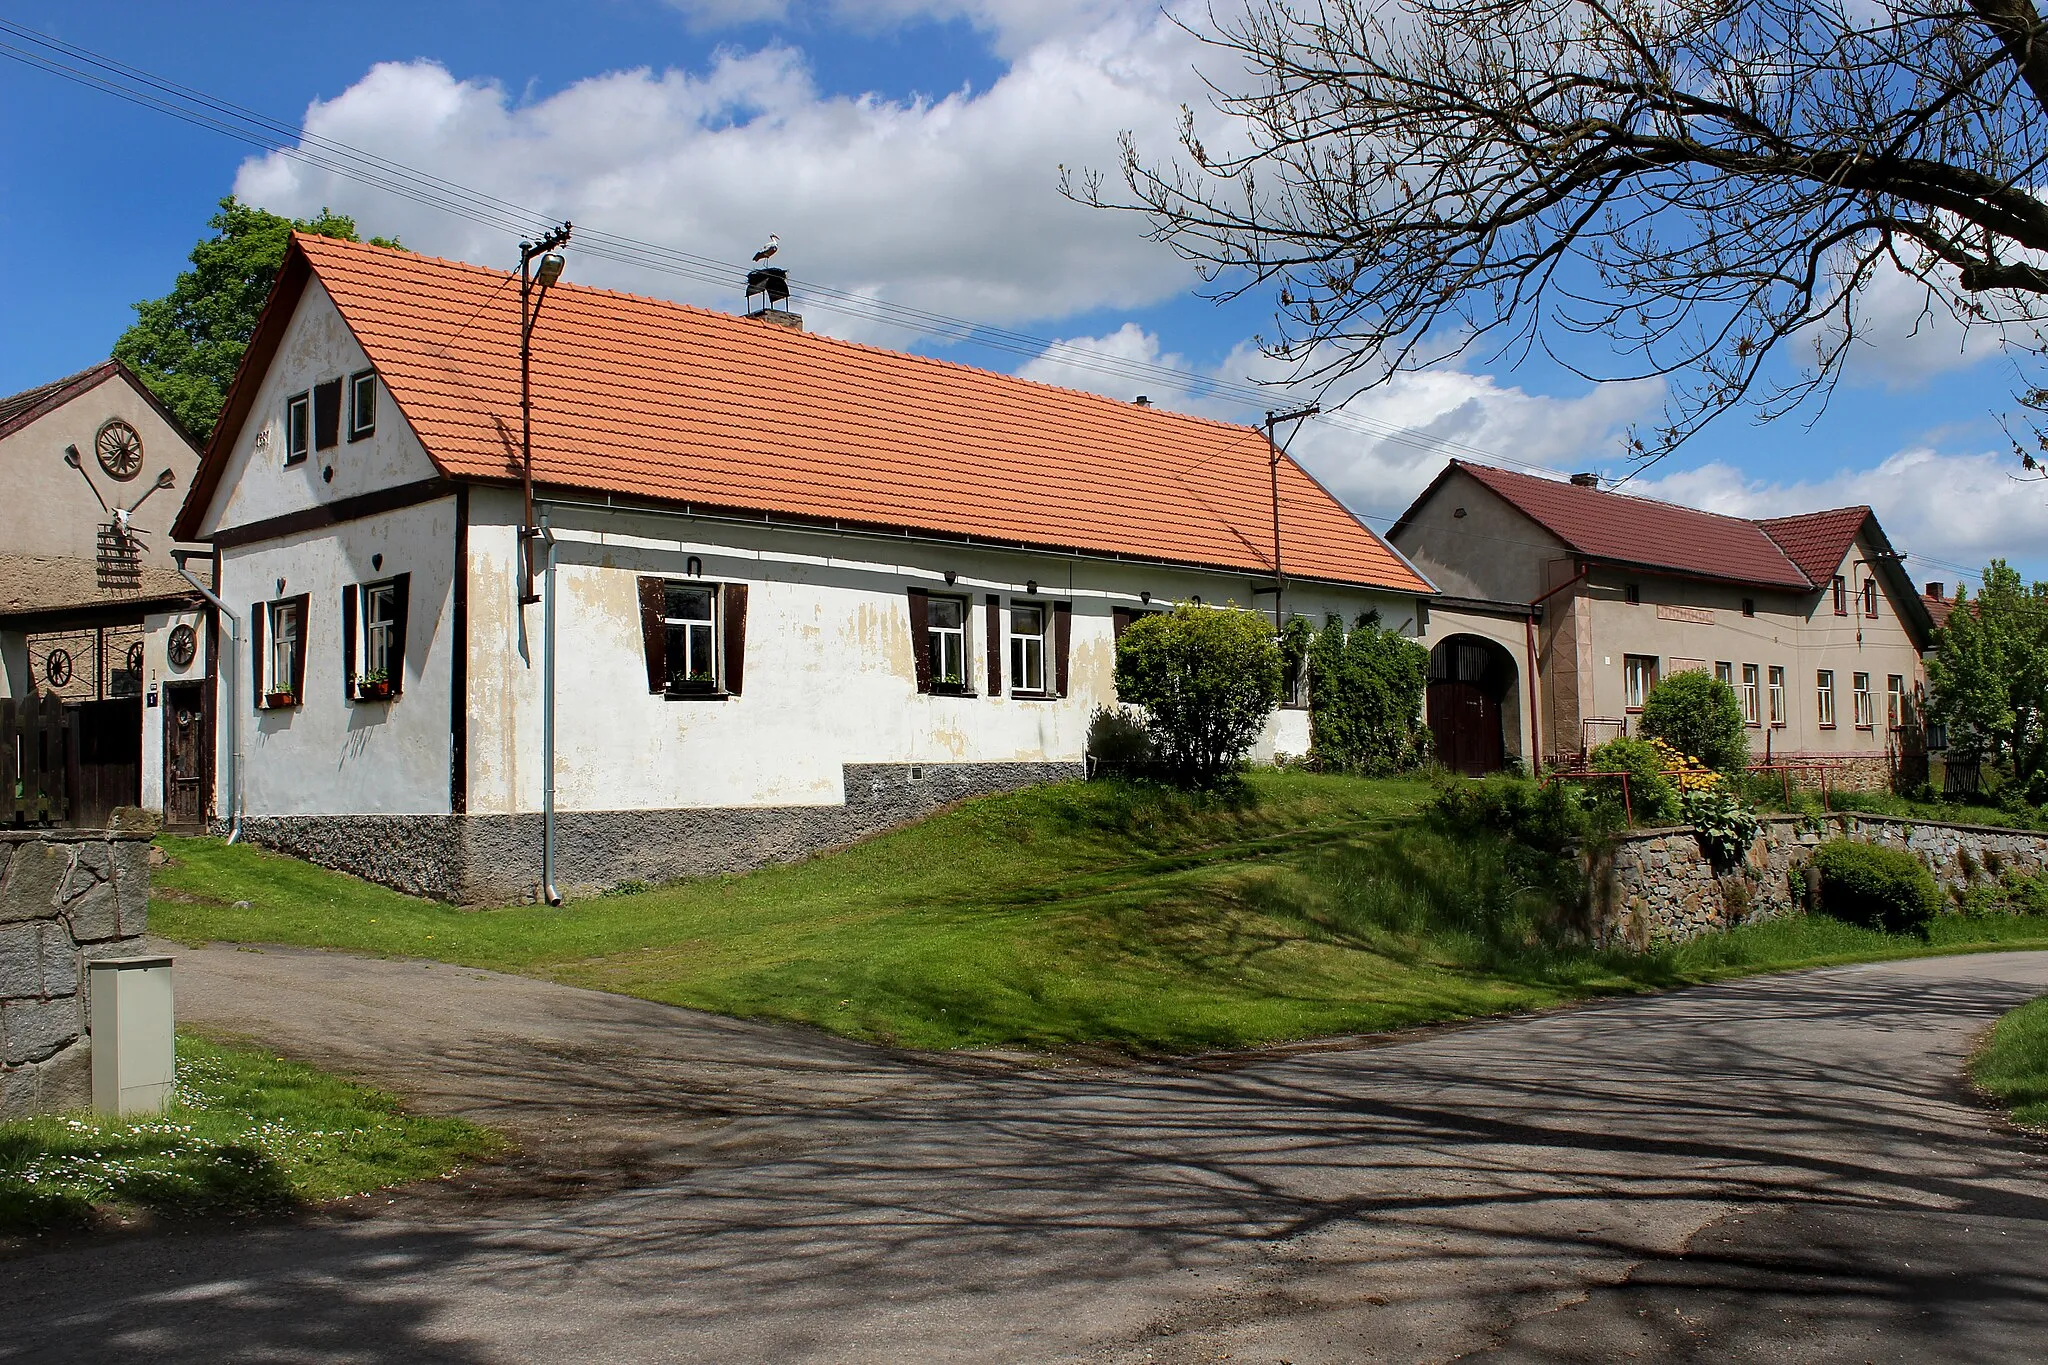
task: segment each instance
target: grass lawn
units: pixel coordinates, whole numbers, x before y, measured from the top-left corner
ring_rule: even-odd
[[[440,1175],[501,1149],[499,1138],[462,1120],[410,1116],[389,1096],[274,1056],[180,1034],[177,1061],[179,1101],[160,1116],[123,1120],[89,1116],[42,1117],[0,1125],[0,1234],[22,1233],[136,1211],[171,1217],[272,1212]]]
[[[439,960],[522,973],[740,1016],[795,1020],[854,1037],[922,1048],[1105,1045],[1141,1052],[1182,1052],[1398,1027],[1777,968],[1991,946],[2048,946],[2048,919],[1942,920],[1930,943],[1802,917],[1647,956],[1546,948],[1525,925],[1542,895],[1499,846],[1458,841],[1415,816],[1432,794],[1425,782],[1259,772],[1236,797],[1200,797],[1117,783],[1062,784],[969,802],[910,827],[804,863],[548,907],[467,911],[412,898],[250,847],[164,838],[174,862],[156,873],[151,928],[176,939],[302,944]]]
[[[1987,1044],[1972,1062],[1971,1073],[1976,1085],[2009,1110],[2016,1124],[2048,1132],[2048,996],[2005,1015],[1994,1028]]]

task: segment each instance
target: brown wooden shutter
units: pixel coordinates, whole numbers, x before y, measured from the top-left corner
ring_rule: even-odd
[[[336,379],[315,385],[313,392],[314,447],[323,450],[339,445],[341,406],[343,380]]]
[[[1120,640],[1122,636],[1134,619],[1134,613],[1129,607],[1117,606],[1112,609],[1113,639]]]
[[[642,629],[648,691],[652,694],[666,694],[668,681],[666,658],[665,595],[665,580],[656,577],[640,576],[637,580],[640,617]]]
[[[988,692],[993,696],[1001,696],[1003,688],[1001,612],[1001,598],[997,595],[991,594],[986,597],[986,612]]]
[[[388,675],[391,693],[395,697],[402,693],[406,658],[410,576],[409,572],[395,575],[393,579],[393,600]]]
[[[311,627],[309,594],[300,594],[287,600],[296,604],[298,617],[298,630],[293,644],[291,690],[295,702],[303,703],[305,699],[304,684],[306,650]]]
[[[1071,629],[1071,602],[1058,602],[1053,605],[1053,619],[1055,639],[1056,687],[1058,695],[1065,696],[1069,689],[1069,652]]]
[[[925,589],[911,587],[907,590],[909,619],[917,692],[928,693],[932,691],[932,673],[929,634],[929,595]]]
[[[358,585],[348,584],[341,591],[342,651],[342,681],[344,700],[353,700],[356,695],[357,628],[358,606]]]
[[[747,584],[726,584],[722,589],[724,665],[724,688],[727,693],[736,696],[741,695],[744,676],[746,621],[749,589]]]
[[[264,646],[267,610],[267,603],[257,602],[250,607],[251,635],[250,658],[253,704],[258,707],[264,706],[265,682],[265,653]]]

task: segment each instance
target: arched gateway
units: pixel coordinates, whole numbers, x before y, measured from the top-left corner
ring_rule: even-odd
[[[1432,649],[1426,700],[1426,717],[1434,738],[1437,759],[1444,767],[1466,775],[1482,775],[1503,769],[1509,749],[1507,730],[1510,710],[1515,710],[1518,670],[1513,656],[1500,644],[1476,635],[1462,634],[1448,637]]]

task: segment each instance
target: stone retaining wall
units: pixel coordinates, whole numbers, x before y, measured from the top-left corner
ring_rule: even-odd
[[[844,804],[825,806],[666,809],[560,812],[557,817],[557,890],[582,895],[628,882],[655,882],[738,871],[807,857],[904,824],[964,798],[1087,775],[1080,763],[847,764],[843,766]],[[531,900],[541,876],[542,817],[536,814],[243,817],[246,840],[413,894],[469,905]]]
[[[108,831],[0,830],[0,1122],[39,1113],[91,1107],[89,1001],[84,964],[92,959],[133,955],[146,928],[151,829],[139,829],[133,820]]]
[[[1922,858],[1946,893],[1995,881],[2007,871],[2028,875],[2048,872],[2048,834],[1986,826],[1964,825],[1854,813],[1819,817],[1777,816],[1762,819],[1759,836],[1738,868],[1718,874],[1689,828],[1640,830],[1626,836],[1594,858],[1590,867],[1592,936],[1597,943],[1646,948],[1681,942],[1745,922],[1771,918],[1805,906],[1805,868],[1818,844],[1837,836],[1904,849]]]

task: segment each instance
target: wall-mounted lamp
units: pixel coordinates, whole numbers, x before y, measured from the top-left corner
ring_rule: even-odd
[[[1192,594],[1189,599],[1190,603],[1197,606],[1202,605],[1203,599],[1199,594]]]
[[[283,577],[278,577],[275,581],[276,596],[282,597],[285,591],[287,580]]]
[[[1152,599],[1152,595],[1148,589],[1140,592],[1141,603],[1149,605]]]
[[[949,569],[944,574],[944,580],[949,586],[954,585],[957,581],[957,571]]]
[[[372,564],[373,570],[381,570],[383,558],[380,552],[372,555]]]
[[[1026,586],[1028,595],[1036,596],[1038,590],[1038,582],[1034,579],[1028,579]]]
[[[693,578],[702,576],[702,562],[700,557],[692,555],[686,559],[686,574]]]

